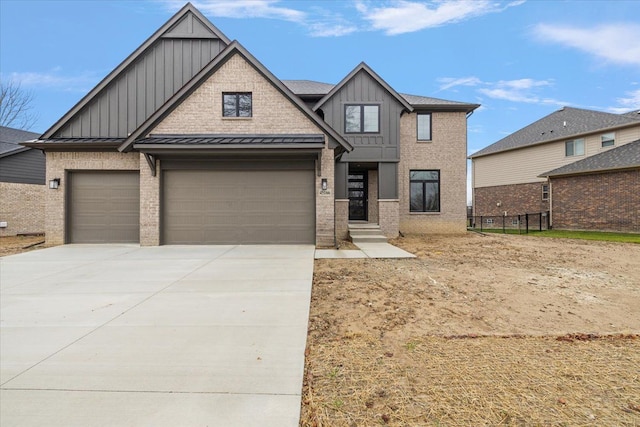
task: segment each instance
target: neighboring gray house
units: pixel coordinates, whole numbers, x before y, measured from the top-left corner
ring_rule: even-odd
[[[20,145],[20,143],[38,138],[39,134],[22,130],[0,126],[0,236],[11,236],[19,234],[42,233],[44,229],[44,195],[45,173],[45,155],[41,150],[33,149]]]
[[[387,237],[396,237],[400,231],[412,233],[463,233],[466,229],[466,117],[479,105],[399,94],[363,62],[336,85],[302,80],[280,81],[239,43],[227,37],[188,3],[29,147],[44,149],[47,156],[47,180],[60,179],[59,189],[46,191],[46,231],[48,245],[75,242],[138,242],[143,245],[242,243],[309,243],[327,247],[347,236],[349,224],[355,222],[378,226]]]

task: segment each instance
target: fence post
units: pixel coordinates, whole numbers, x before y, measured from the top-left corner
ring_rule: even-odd
[[[529,215],[527,212],[525,215],[526,234],[528,234],[529,226]]]
[[[483,230],[483,216],[480,216],[480,232],[484,231]]]
[[[539,215],[539,231],[542,231],[542,212],[540,212]]]
[[[502,224],[503,234],[507,233],[506,232],[505,227],[505,220],[506,216],[504,214],[502,217]]]

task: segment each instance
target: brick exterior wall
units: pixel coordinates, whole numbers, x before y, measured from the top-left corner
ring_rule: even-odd
[[[595,230],[606,231],[640,232],[640,169],[633,170],[565,177],[557,177],[551,178],[552,192],[552,224],[555,229]]]
[[[65,204],[67,177],[66,172],[76,170],[140,170],[140,155],[136,153],[94,152],[46,152],[46,181],[56,178],[62,178],[58,190],[45,190],[45,222],[46,242],[47,246],[65,244]]]
[[[152,172],[147,163],[144,154],[140,153],[139,161],[141,166],[140,171],[140,246],[156,246],[160,244],[160,181],[159,177],[160,165],[160,160],[156,160],[156,167],[157,175],[152,177]]]
[[[391,199],[379,199],[378,203],[379,223],[382,234],[389,238],[394,238],[399,236],[399,201]]]
[[[18,234],[37,233],[45,233],[44,215],[45,205],[44,199],[45,191],[49,188],[44,185],[0,182],[0,222],[7,222],[7,228],[0,228],[0,236],[14,236]]]
[[[507,215],[516,215],[530,213],[545,212],[549,210],[549,201],[542,200],[542,187],[543,183],[537,182],[536,183],[518,184],[489,187],[475,188],[473,197],[474,211],[473,216],[502,216],[506,210]]]
[[[348,238],[348,226],[349,204],[349,199],[335,199],[335,229],[336,239],[345,240]]]
[[[237,54],[230,59],[149,133],[156,134],[316,134],[323,133],[320,129],[245,60]],[[334,165],[333,150],[328,148],[328,142],[322,153],[320,177],[316,175],[316,243],[319,246],[335,246]],[[222,92],[252,92],[252,118],[222,118]],[[320,194],[321,178],[327,178],[329,192]]]
[[[466,161],[467,141],[466,131],[467,121],[465,112],[432,112],[432,142],[417,142],[417,113],[405,114],[401,117],[400,138],[400,148],[401,158],[398,169],[399,203],[399,230],[404,233],[414,234],[437,233],[466,233]],[[411,170],[440,170],[440,213],[410,213],[410,194],[409,175]]]

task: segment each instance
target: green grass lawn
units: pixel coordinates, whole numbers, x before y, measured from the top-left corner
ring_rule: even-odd
[[[543,231],[530,231],[528,235],[533,236],[559,238],[565,238],[602,241],[618,242],[633,243],[640,244],[640,234],[608,232],[586,231],[555,230],[547,230]],[[483,229],[482,233],[497,233],[502,234],[503,232],[501,228],[497,228],[495,229]],[[520,234],[517,229],[505,229],[506,234]],[[521,234],[526,234],[523,230]],[[479,229],[475,229],[474,231],[479,231]]]

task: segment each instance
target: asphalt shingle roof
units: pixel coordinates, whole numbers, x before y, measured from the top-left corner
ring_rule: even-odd
[[[258,144],[262,145],[275,144],[323,144],[325,140],[324,134],[306,134],[294,135],[286,134],[284,135],[155,135],[134,141],[136,145],[205,145],[222,145],[237,144],[241,145]]]
[[[625,114],[615,114],[570,107],[565,107],[521,129],[477,152],[469,156],[472,158],[528,146],[591,132],[627,125],[640,124],[640,117],[636,117]]]
[[[542,174],[541,177],[575,174],[621,169],[640,167],[640,140],[626,144],[586,158]]]
[[[0,155],[4,156],[9,155],[14,152],[20,152],[29,149],[25,147],[18,144],[20,143],[38,138],[40,134],[23,130],[0,126]]]
[[[299,96],[308,95],[312,95],[323,96],[329,93],[335,86],[334,84],[320,82],[308,80],[282,80],[283,83],[295,94]],[[413,106],[474,106],[476,105],[462,102],[446,100],[437,98],[406,94],[400,93],[399,95],[403,97],[407,102]]]

